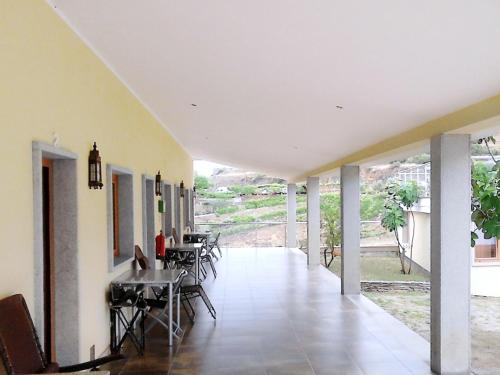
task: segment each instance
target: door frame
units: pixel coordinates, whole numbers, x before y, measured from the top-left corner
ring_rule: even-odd
[[[119,212],[120,208],[119,197],[119,174],[112,174],[111,178],[112,182],[111,184],[112,194],[112,214],[113,236],[113,257],[120,257],[120,217]]]
[[[156,256],[154,245],[155,235],[156,237],[155,218],[155,203],[156,199],[155,190],[155,178],[149,175],[143,174],[141,179],[142,205],[142,225],[143,247],[143,251],[150,260],[154,260]],[[149,235],[153,232],[152,247],[149,243]]]
[[[44,302],[43,279],[44,275],[43,252],[43,212],[42,159],[49,159],[53,161],[53,209],[54,271],[55,286],[54,291],[54,306],[55,352],[58,362],[64,364],[79,362],[80,344],[79,303],[79,271],[78,248],[78,217],[77,194],[77,154],[67,150],[42,142],[34,141],[32,145],[33,191],[33,243],[34,323],[41,341],[45,340],[44,318]]]
[[[172,235],[172,229],[174,226],[174,206],[173,202],[174,190],[174,184],[166,180],[162,180],[162,198],[165,203],[165,211],[162,215],[162,227],[164,235],[168,237]]]

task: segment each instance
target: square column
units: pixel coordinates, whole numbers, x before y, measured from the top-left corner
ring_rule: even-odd
[[[290,248],[294,248],[297,246],[296,241],[296,205],[297,207],[296,200],[296,184],[287,184],[287,217],[286,240],[286,247]]]
[[[471,261],[470,252],[471,212],[470,139],[468,135],[441,135],[431,138],[431,279],[431,369],[439,374],[470,374],[471,352],[470,319],[470,279]]]
[[[341,166],[341,230],[342,234],[341,251],[341,294],[360,294],[360,194],[359,171],[359,166]]]
[[[320,265],[320,205],[319,182],[319,177],[307,177],[307,231],[308,253],[307,259],[309,267],[310,266]]]

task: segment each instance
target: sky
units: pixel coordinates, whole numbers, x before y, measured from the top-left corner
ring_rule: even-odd
[[[227,166],[203,160],[194,160],[194,169],[195,175],[204,176],[208,177],[212,175],[213,171],[218,168],[222,168],[227,167]]]

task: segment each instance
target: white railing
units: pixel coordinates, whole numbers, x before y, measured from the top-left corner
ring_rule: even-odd
[[[221,234],[219,242],[223,247],[284,247],[286,242],[286,233],[287,221],[264,221],[260,222],[252,221],[253,222],[238,223],[197,222],[195,225],[195,231],[200,232],[204,232],[208,231],[215,235],[220,232]],[[361,242],[363,246],[368,245],[390,245],[394,243],[393,234],[389,233],[381,226],[380,221],[361,221]],[[304,247],[307,242],[307,222],[302,221],[297,223],[297,242],[299,247]],[[326,243],[326,236],[323,224],[322,226],[321,241],[322,246]]]
[[[430,161],[426,163],[414,166],[401,170],[397,173],[397,177],[400,181],[405,182],[414,181],[422,188],[421,197],[430,197],[430,184],[431,166]]]

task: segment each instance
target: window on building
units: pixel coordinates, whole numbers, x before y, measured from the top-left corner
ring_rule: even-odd
[[[492,241],[488,243],[486,241],[488,240],[483,240],[476,244],[474,249],[475,253],[475,262],[483,262],[500,261],[500,240]]]
[[[115,166],[107,165],[107,180],[109,185],[107,189],[108,225],[108,270],[111,272],[118,265],[133,259],[134,249],[134,226],[133,203],[133,177],[132,172],[127,169]]]

